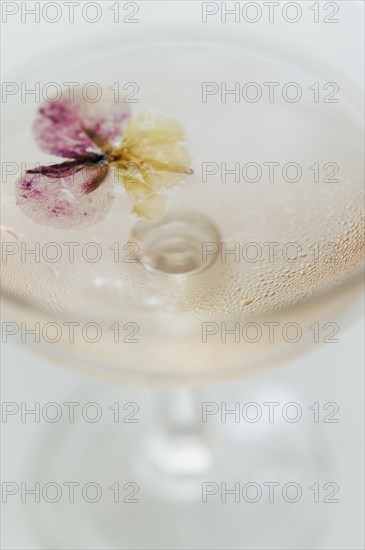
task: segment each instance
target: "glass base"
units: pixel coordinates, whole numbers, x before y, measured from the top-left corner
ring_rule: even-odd
[[[94,423],[77,418],[74,423],[60,422],[50,426],[48,436],[34,466],[31,479],[40,483],[40,503],[27,498],[26,510],[39,537],[41,548],[54,549],[212,549],[316,548],[326,525],[328,505],[314,502],[313,484],[331,481],[331,458],[320,428],[312,423],[236,423],[228,414],[226,424],[216,415],[213,422],[201,423],[202,436],[177,430],[173,439],[167,437],[150,404],[161,399],[161,391],[144,391],[133,388],[116,388],[97,401],[103,413],[101,420]],[[216,402],[217,388],[202,390],[201,401]],[[257,384],[257,395],[250,390],[250,403],[261,393]],[[87,413],[90,417],[98,410],[90,404]],[[61,494],[54,484],[59,484],[62,493],[57,502],[49,502]],[[74,495],[70,497],[72,483]],[[119,423],[114,421],[119,413]]]

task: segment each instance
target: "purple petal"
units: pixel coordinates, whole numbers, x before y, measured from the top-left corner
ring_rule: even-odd
[[[93,225],[104,219],[112,205],[114,196],[111,192],[112,187],[110,181],[104,180],[108,170],[106,164],[82,164],[77,161],[70,161],[58,165],[46,166],[27,172],[16,184],[16,200],[18,205],[24,213],[36,223],[62,229],[79,229]]]
[[[122,102],[114,102],[110,96],[101,99],[95,103],[87,101],[78,95],[74,97],[70,99],[62,98],[57,101],[44,103],[40,108],[33,126],[34,135],[40,148],[48,153],[66,158],[75,158],[79,156],[91,155],[109,150],[111,146],[117,145],[121,140],[126,125],[130,117],[129,105]]]
[[[66,158],[74,158],[82,155],[99,153],[100,150],[86,133],[83,128],[76,104],[63,100],[52,103],[44,103],[39,110],[38,115],[34,123],[33,128],[34,135],[40,148],[48,153]]]

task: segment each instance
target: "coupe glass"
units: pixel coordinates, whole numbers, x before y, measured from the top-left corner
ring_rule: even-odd
[[[239,378],[288,361],[312,344],[315,330],[321,330],[321,338],[328,337],[340,317],[342,325],[358,314],[363,250],[363,207],[361,94],[345,72],[330,72],[326,59],[314,58],[298,44],[293,54],[280,41],[280,28],[258,27],[243,34],[235,25],[203,25],[193,7],[181,20],[167,8],[162,22],[144,2],[145,23],[117,35],[114,29],[98,48],[97,60],[88,52],[62,56],[60,63],[48,62],[28,82],[97,82],[106,90],[118,81],[135,94],[134,112],[150,111],[175,118],[185,125],[195,173],[169,193],[167,214],[157,223],[147,224],[130,215],[131,203],[120,185],[107,181],[116,197],[109,215],[97,225],[79,231],[46,228],[26,218],[14,203],[15,174],[3,182],[2,239],[8,247],[2,271],[4,304],[9,318],[32,328],[37,321],[47,333],[35,347],[55,361],[116,382],[168,386],[156,392],[156,405],[148,427],[139,426],[130,438],[128,450],[102,433],[85,435],[77,425],[66,430],[54,443],[40,469],[47,480],[68,461],[63,452],[63,437],[73,442],[83,469],[78,479],[89,479],[97,471],[104,480],[137,479],[146,492],[137,514],[130,510],[121,514],[113,506],[78,507],[76,515],[61,505],[51,513],[40,504],[35,511],[46,547],[83,548],[86,525],[95,548],[154,548],[152,530],[156,502],[166,519],[164,547],[170,547],[175,529],[185,527],[190,535],[179,533],[187,548],[200,543],[210,548],[237,547],[232,530],[239,518],[239,508],[229,505],[222,524],[220,507],[201,503],[202,481],[233,480],[244,459],[245,477],[269,479],[271,472],[261,472],[256,441],[233,438],[219,424],[209,430],[201,420],[201,400],[196,387],[215,381]],[[30,132],[37,104],[12,100],[4,111],[4,160],[31,167],[51,160],[39,151]],[[276,540],[284,549],[297,529],[308,543],[307,534],[296,511],[268,507],[262,514],[250,509],[244,521],[246,547],[259,547]],[[285,477],[293,465],[284,459],[279,439],[268,438],[259,451],[273,453],[272,463]],[[301,451],[307,436],[297,431],[293,444],[295,463],[306,472],[313,457]],[[278,83],[276,99],[244,100],[244,93],[255,93],[256,88],[242,90],[245,83],[260,83],[262,94],[269,94],[268,82]],[[298,83],[303,94],[299,102],[288,101],[282,94],[285,83]],[[240,98],[237,102],[230,94],[222,101],[221,91],[239,82]],[[41,256],[27,254],[25,262],[22,251],[39,248]],[[268,163],[276,163],[274,176],[269,178]],[[69,323],[75,323],[75,337],[70,341]],[[69,243],[75,243],[75,258],[71,262]],[[224,162],[227,169],[239,168],[239,174],[224,173]],[[310,521],[317,522],[314,514],[303,505]],[[136,535],[137,520],[146,534]],[[338,102],[323,101],[333,93]],[[204,97],[204,90],[219,90]],[[296,182],[295,172],[299,165],[301,173]]]

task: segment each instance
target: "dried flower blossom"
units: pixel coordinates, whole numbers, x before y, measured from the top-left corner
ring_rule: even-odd
[[[165,200],[161,193],[173,187],[191,172],[189,153],[182,143],[186,137],[183,128],[175,120],[146,113],[131,117],[130,107],[125,103],[104,103],[97,105],[88,103],[79,98],[72,101],[63,98],[57,101],[44,103],[40,108],[32,130],[42,151],[68,159],[64,162],[35,168],[26,172],[16,183],[16,200],[22,211],[37,223],[57,228],[68,229],[82,228],[93,225],[103,220],[111,208],[114,198],[112,178],[107,177],[110,169],[114,170],[133,203],[132,213],[146,221],[151,223],[161,218],[166,210]]]

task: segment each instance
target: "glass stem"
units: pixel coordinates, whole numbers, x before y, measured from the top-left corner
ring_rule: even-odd
[[[200,391],[198,388],[181,387],[159,390],[157,390],[157,394],[154,406],[158,423],[163,427],[166,433],[170,433],[170,436],[175,437],[182,435],[187,435],[200,434],[203,429],[201,420]]]
[[[154,411],[152,415],[150,428],[144,436],[142,443],[142,453],[145,468],[150,471],[151,476],[160,479],[160,483],[185,482],[197,480],[209,471],[213,461],[213,456],[210,439],[205,426],[201,419],[201,405],[200,390],[182,387],[159,390],[153,390]]]

